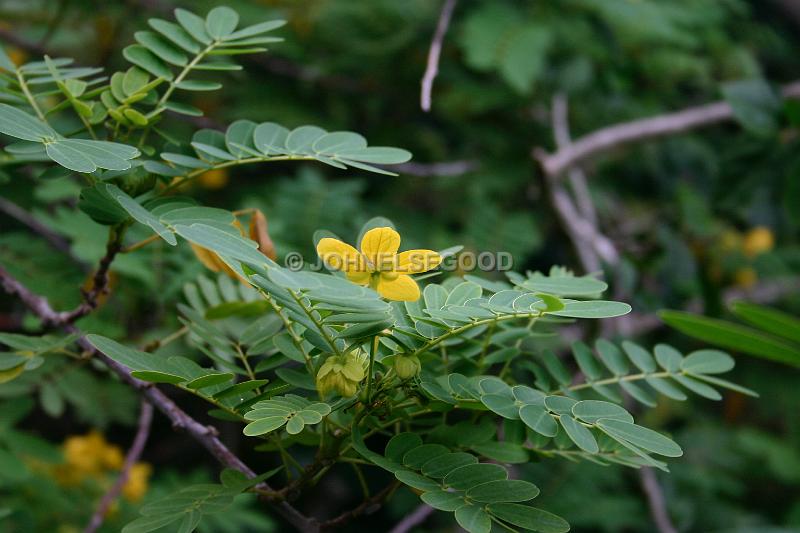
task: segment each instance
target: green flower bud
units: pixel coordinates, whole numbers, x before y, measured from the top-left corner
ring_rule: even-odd
[[[413,355],[409,356],[396,355],[394,359],[394,369],[399,378],[404,380],[412,377],[418,374],[421,368],[421,364],[417,356]]]
[[[316,386],[321,396],[325,396],[329,393],[334,392],[344,397],[349,397],[357,394],[359,383],[365,379],[368,360],[365,353],[356,350],[343,355],[335,355],[328,357],[320,368],[316,377]]]

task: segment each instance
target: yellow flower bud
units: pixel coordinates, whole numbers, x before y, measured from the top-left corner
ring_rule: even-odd
[[[759,226],[752,229],[745,234],[742,246],[743,253],[748,257],[752,258],[763,253],[770,251],[774,246],[774,237],[770,229],[764,226]]]
[[[316,385],[320,395],[324,396],[333,391],[344,397],[354,396],[357,392],[359,383],[366,377],[367,361],[366,354],[356,350],[343,355],[334,355],[327,358],[319,370],[316,379]]]
[[[228,184],[229,178],[227,169],[223,168],[221,169],[213,169],[201,174],[198,178],[198,183],[204,188],[214,190],[222,189]]]
[[[404,380],[413,377],[418,374],[421,368],[421,364],[417,356],[413,355],[407,356],[398,355],[394,357],[394,369],[399,378]]]

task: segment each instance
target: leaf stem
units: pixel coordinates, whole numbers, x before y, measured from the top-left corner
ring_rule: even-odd
[[[131,245],[124,247],[121,251],[121,253],[128,253],[139,249],[151,243],[160,239],[160,237],[158,234],[154,234],[149,237]]]
[[[312,310],[308,309],[303,303],[302,298],[298,297],[297,293],[290,289],[286,289],[287,291],[301,308],[308,317],[314,324],[322,336],[329,345],[335,354],[342,355],[342,353],[336,345],[333,339],[323,325],[314,314]]]
[[[566,389],[569,391],[576,391],[600,385],[606,385],[613,384],[625,381],[636,381],[648,378],[648,377],[659,378],[669,377],[675,375],[685,375],[685,372],[678,372],[672,373],[668,371],[663,371],[661,372],[643,373],[624,375],[626,376],[616,376],[596,381],[590,381],[580,384],[571,386]],[[558,394],[558,391],[554,392],[550,392],[549,394]]]
[[[289,155],[279,156],[261,156],[222,162],[218,164],[212,164],[211,166],[193,170],[185,175],[177,177],[166,187],[160,193],[165,194],[183,185],[192,179],[208,171],[235,166],[263,162],[286,161],[290,160],[311,161],[316,159],[310,156]]]
[[[412,355],[419,355],[446,340],[452,337],[457,336],[471,328],[483,325],[495,323],[510,320],[524,318],[529,318],[533,320],[543,316],[544,312],[539,311],[534,312],[504,315],[474,321],[454,329],[429,341],[421,347],[414,351]]]
[[[373,377],[374,361],[379,341],[379,337],[377,334],[373,339],[370,350],[369,359],[369,363],[367,377],[367,388],[366,390],[367,404],[371,404],[372,394]]]
[[[37,103],[32,93],[31,93],[22,73],[19,69],[16,69],[16,74],[17,80],[24,95],[31,105],[39,119],[45,123],[49,125],[49,124]]]

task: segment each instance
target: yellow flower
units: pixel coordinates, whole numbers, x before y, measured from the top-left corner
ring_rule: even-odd
[[[220,189],[225,187],[229,180],[228,170],[222,167],[221,169],[212,169],[202,174],[197,178],[200,185],[204,188],[214,190]]]
[[[319,370],[316,379],[316,385],[320,395],[324,397],[330,392],[336,392],[343,397],[349,397],[356,394],[359,384],[366,376],[368,360],[365,353],[358,351],[354,351],[343,355],[333,355],[327,358]]]
[[[121,464],[121,450],[114,445],[110,445],[100,433],[94,430],[84,436],[71,436],[66,439],[63,446],[63,452],[67,465],[79,473],[85,475],[93,475],[101,473],[104,469],[111,468],[110,463]]]
[[[349,280],[360,285],[368,285],[374,289],[382,296],[390,300],[415,301],[420,297],[419,287],[409,274],[417,274],[436,268],[441,262],[441,257],[437,252],[430,250],[411,250],[399,253],[400,235],[390,227],[380,227],[367,231],[360,244],[360,252],[348,244],[333,238],[322,238],[317,245],[317,252],[321,259],[332,269],[344,271]]]
[[[742,252],[748,257],[752,258],[769,251],[774,247],[774,237],[770,229],[764,226],[757,226],[748,231],[744,237],[742,245]]]
[[[141,462],[133,465],[129,471],[128,478],[122,489],[122,495],[128,500],[132,502],[137,502],[142,499],[147,491],[149,478],[152,473],[152,468],[150,464]]]

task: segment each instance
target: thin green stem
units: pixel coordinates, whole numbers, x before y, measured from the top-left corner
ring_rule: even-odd
[[[28,101],[31,105],[39,119],[48,124],[49,124],[37,103],[34,96],[30,91],[22,73],[18,68],[16,74],[17,80],[23,93]]]
[[[580,384],[571,386],[566,389],[569,391],[576,391],[596,386],[613,384],[625,381],[636,381],[648,378],[648,377],[657,378],[662,378],[669,377],[676,374],[684,374],[683,372],[673,373],[666,371],[661,372],[645,373],[631,374],[623,376],[615,376],[601,380],[587,382]],[[559,394],[555,391],[547,394]]]
[[[480,356],[479,357],[478,366],[479,370],[482,370],[484,365],[484,358],[486,357],[491,340],[493,334],[496,328],[496,322],[490,325],[486,334],[483,344]]]
[[[502,379],[508,371],[513,360],[513,358],[509,358],[505,363],[502,368],[498,375]],[[529,332],[531,328],[532,328],[536,321],[537,317],[532,317],[528,322],[526,328]],[[514,348],[519,349],[523,341],[523,338],[519,338],[514,344]]]
[[[156,110],[162,108],[176,88],[200,61],[220,43],[217,39],[208,45],[193,58],[191,62],[189,62],[172,82],[159,100],[156,105]]]
[[[372,394],[373,376],[374,364],[375,354],[376,356],[379,340],[379,336],[376,335],[373,339],[370,350],[369,359],[366,394],[367,398],[367,404],[371,404]]]
[[[285,161],[292,160],[302,160],[311,161],[316,159],[310,156],[288,155],[282,156],[258,156],[213,164],[208,167],[193,170],[182,177],[176,177],[174,181],[162,190],[160,194],[165,194],[183,185],[198,176],[208,171],[235,166],[263,162]]]
[[[288,288],[287,291],[308,317],[314,324],[319,331],[320,334],[331,347],[335,354],[342,355],[342,353],[336,345],[333,339],[318,318],[314,315],[313,310],[308,309],[304,304],[301,297],[298,296],[295,292]]]
[[[131,245],[124,247],[121,251],[121,253],[128,253],[139,249],[151,243],[160,239],[161,237],[157,234],[150,235],[151,236]]]
[[[370,491],[367,483],[361,468],[358,464],[354,462],[350,462],[351,466],[353,469],[359,482],[364,498],[365,499],[369,499],[370,495]]]
[[[237,355],[242,362],[245,370],[250,380],[256,380],[256,375],[248,361],[247,356],[243,353],[239,344],[237,343],[235,347]],[[255,390],[257,394],[262,394],[259,386]]]
[[[505,315],[484,319],[474,321],[449,331],[442,335],[429,341],[412,353],[417,356],[435,346],[448,339],[459,335],[465,331],[478,326],[516,319],[527,318],[534,320],[544,315],[541,311],[534,311],[536,312]]]
[[[283,309],[274,299],[270,294],[262,289],[258,289],[259,291],[265,298],[273,310],[281,319],[294,344],[303,355],[308,372],[312,377],[314,376],[313,363],[310,356],[303,345],[303,339],[293,330],[292,323],[283,313]]]

